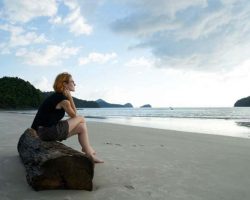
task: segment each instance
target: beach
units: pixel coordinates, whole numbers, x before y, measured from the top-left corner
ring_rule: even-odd
[[[96,151],[99,157],[105,160],[105,164],[99,164],[95,166],[95,173],[93,181],[94,187],[93,191],[66,190],[34,191],[26,182],[26,173],[17,151],[17,145],[19,138],[24,131],[29,128],[34,116],[6,112],[0,111],[0,124],[1,128],[0,139],[0,166],[1,170],[0,179],[0,192],[1,200],[16,199],[29,199],[74,200],[83,199],[88,200],[97,199],[116,200],[129,199],[139,199],[200,200],[236,200],[250,199],[250,175],[248,172],[250,168],[250,139],[222,136],[201,134],[168,130],[130,126],[107,123],[95,122],[91,121],[87,123],[89,131],[90,140]],[[72,137],[63,143],[75,149],[80,151],[80,146],[76,137]]]

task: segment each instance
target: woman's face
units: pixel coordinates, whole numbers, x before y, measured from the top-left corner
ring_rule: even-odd
[[[75,86],[76,86],[74,81],[71,77],[68,82],[65,84],[65,88],[69,90],[70,91],[75,91]]]

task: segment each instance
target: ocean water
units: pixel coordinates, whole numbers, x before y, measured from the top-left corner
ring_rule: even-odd
[[[87,121],[94,121],[129,125],[136,126],[156,128],[199,133],[230,136],[235,137],[250,138],[250,108],[246,107],[225,107],[223,108],[82,108],[78,109],[78,113],[84,116]],[[19,111],[19,113],[33,115],[37,112],[33,110],[31,111]]]
[[[136,126],[156,128],[174,130],[199,133],[230,136],[237,137],[250,138],[250,108],[234,107],[228,108],[89,108],[79,109],[79,113],[85,116],[87,120],[91,121],[98,121],[110,123],[122,124]]]

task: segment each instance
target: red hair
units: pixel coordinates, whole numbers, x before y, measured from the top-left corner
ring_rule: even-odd
[[[65,88],[63,83],[65,82],[68,83],[70,78],[72,77],[69,73],[65,72],[58,74],[54,82],[54,83],[53,87],[55,92],[63,93],[61,92],[63,92]]]

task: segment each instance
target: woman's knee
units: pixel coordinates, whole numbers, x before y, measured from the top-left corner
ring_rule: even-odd
[[[84,117],[80,116],[75,116],[77,117],[71,118],[67,120],[69,125],[69,132],[74,131],[77,129],[80,124],[84,125],[85,124],[85,120]]]
[[[81,132],[85,133],[87,128],[85,123],[80,123],[77,125],[77,129]]]
[[[72,135],[79,134],[77,135],[81,134],[84,134],[85,132],[84,123],[78,123],[78,125],[76,125],[76,127],[70,131],[70,135]]]
[[[76,116],[76,117],[79,121],[81,123],[85,123],[86,121],[84,117],[79,115],[80,116]]]

